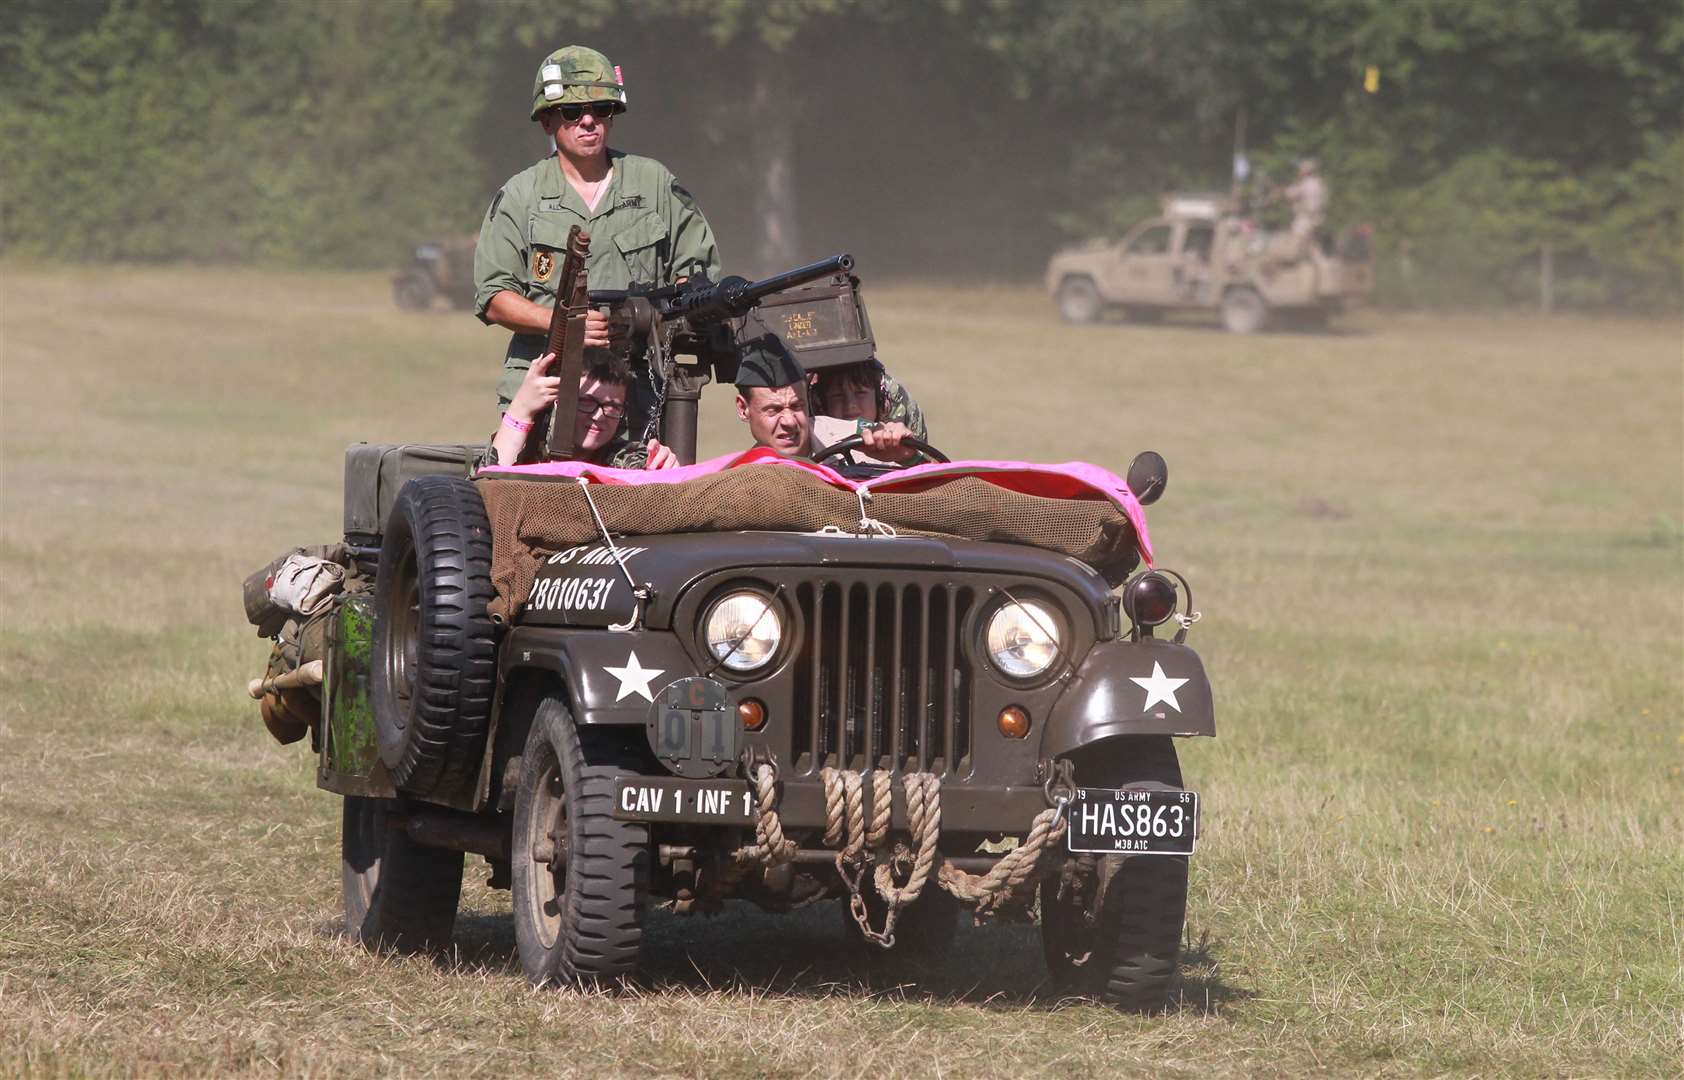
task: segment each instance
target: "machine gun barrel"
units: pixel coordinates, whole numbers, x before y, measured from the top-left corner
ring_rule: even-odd
[[[692,290],[680,289],[663,307],[662,315],[664,319],[683,318],[696,325],[723,321],[745,315],[768,295],[837,274],[851,272],[854,262],[850,254],[841,254],[753,282],[733,275],[717,283]]]

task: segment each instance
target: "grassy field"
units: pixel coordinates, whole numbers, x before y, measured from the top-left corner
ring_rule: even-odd
[[[1166,454],[1172,483],[1150,518],[1161,562],[1188,574],[1204,617],[1192,634],[1216,687],[1220,738],[1184,746],[1184,771],[1206,800],[1206,834],[1193,868],[1185,1000],[1167,1016],[1136,1019],[1052,994],[1032,926],[964,929],[951,965],[931,974],[866,960],[847,945],[834,908],[781,920],[743,909],[709,921],[653,917],[646,984],[618,995],[529,990],[520,978],[506,906],[472,858],[456,957],[448,964],[377,958],[339,940],[338,800],[315,789],[308,752],[272,744],[242,690],[267,653],[241,616],[239,580],[286,546],[337,538],[343,446],[355,440],[464,441],[489,433],[502,335],[461,314],[400,314],[379,276],[105,268],[84,272],[0,263],[3,500],[0,545],[0,1075],[686,1074],[705,1075],[1677,1075],[1684,1067],[1684,384],[1679,322],[1362,314],[1327,335],[1227,336],[1203,325],[1064,327],[1034,291],[881,287],[870,294],[883,356],[928,409],[935,443],[957,456],[1087,459],[1121,470],[1140,448]],[[704,404],[704,453],[742,444],[726,393]]]

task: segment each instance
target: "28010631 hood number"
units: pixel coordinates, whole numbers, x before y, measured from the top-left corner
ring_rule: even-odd
[[[539,578],[534,584],[527,604],[532,610],[591,611],[605,611],[618,580],[610,577]]]

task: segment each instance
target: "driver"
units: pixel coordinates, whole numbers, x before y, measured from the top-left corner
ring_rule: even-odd
[[[748,425],[753,441],[785,457],[813,460],[818,451],[813,438],[808,375],[776,334],[766,334],[742,344],[739,353],[736,406],[739,418]],[[904,441],[915,436],[905,423],[891,422],[862,430],[863,450],[880,460],[901,463],[915,459],[916,451]]]

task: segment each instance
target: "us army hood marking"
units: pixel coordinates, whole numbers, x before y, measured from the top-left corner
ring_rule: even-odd
[[[1142,708],[1142,712],[1150,710],[1155,703],[1164,701],[1180,713],[1181,709],[1174,692],[1190,680],[1186,678],[1171,678],[1166,675],[1159,662],[1154,661],[1152,675],[1148,677],[1131,677],[1132,681],[1147,691],[1146,701]]]
[[[626,664],[622,667],[605,666],[604,670],[617,679],[620,684],[615,701],[617,702],[635,693],[652,704],[654,699],[650,683],[654,678],[664,673],[664,669],[653,669],[643,668],[633,649]]]

